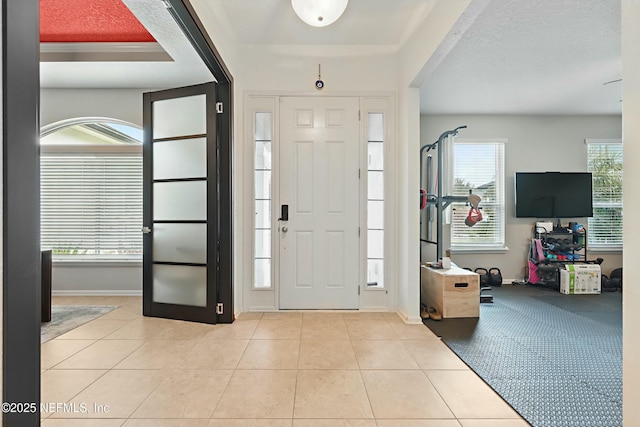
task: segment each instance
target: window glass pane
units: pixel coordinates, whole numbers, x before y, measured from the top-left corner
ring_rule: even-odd
[[[383,170],[383,143],[375,142],[368,142],[368,170]]]
[[[368,258],[377,258],[381,259],[384,258],[384,231],[380,230],[368,230]]]
[[[271,146],[271,141],[256,141],[256,148],[255,169],[259,170],[262,169],[270,170],[272,166],[271,159],[272,159]]]
[[[367,206],[367,212],[368,216],[367,229],[384,229],[384,217],[383,219],[384,211],[384,201],[368,201]]]
[[[51,130],[39,140],[42,146],[56,145],[65,147],[54,152],[43,150],[40,157],[41,247],[52,250],[55,257],[66,256],[88,256],[97,258],[112,257],[140,258],[142,254],[142,180],[141,129],[123,122],[106,119],[98,122],[84,119],[79,119],[71,124],[65,124]]]
[[[384,120],[383,113],[368,113],[367,158],[368,179],[367,226],[367,288],[384,288],[383,280],[384,234]]]
[[[271,287],[271,259],[255,259],[255,272],[254,287],[263,289]]]
[[[368,140],[380,142],[384,141],[384,113],[368,113]]]
[[[255,224],[255,228],[262,229],[270,229],[271,225],[271,200],[255,200],[256,213]]]
[[[367,263],[367,287],[384,287],[384,271],[383,260],[379,259],[369,259]]]
[[[383,172],[373,172],[369,171],[368,174],[368,200],[384,200],[384,177]]]
[[[271,288],[271,203],[272,193],[271,183],[272,177],[272,112],[257,112],[255,116],[255,133],[254,137],[255,157],[254,171],[255,187],[255,251],[254,270],[254,289]]]
[[[592,173],[593,187],[593,217],[588,218],[588,245],[603,248],[621,248],[623,239],[622,230],[622,197],[623,191],[622,172],[623,152],[621,143],[588,143],[587,147],[588,171]]]
[[[271,254],[271,230],[255,230],[255,258],[270,258]]]
[[[452,194],[458,196],[467,196],[470,190],[481,197],[480,210],[482,217],[481,221],[470,227],[465,222],[471,206],[466,203],[452,203],[451,232],[451,246],[475,246],[498,247],[504,246],[504,148],[504,143],[464,142],[454,141],[453,150],[453,173]]]
[[[271,171],[255,171],[255,199],[271,199]]]
[[[270,112],[259,112],[255,114],[255,135],[254,139],[257,141],[264,141],[272,139],[272,129],[271,131],[272,123],[271,116],[272,116]]]

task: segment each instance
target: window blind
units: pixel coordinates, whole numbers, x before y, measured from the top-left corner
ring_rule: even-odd
[[[498,142],[460,142],[456,140],[453,145],[453,172],[452,195],[459,196],[467,196],[470,190],[482,198],[480,205],[483,220],[477,223],[472,227],[465,226],[465,219],[468,214],[470,206],[464,203],[452,203],[451,242],[451,247],[484,247],[489,248],[504,247],[505,239],[504,235],[505,223],[504,182],[504,143]]]
[[[81,255],[99,258],[103,256],[125,258],[131,257],[138,258],[142,255],[142,212],[143,208],[142,179],[142,157],[140,153],[118,154],[97,152],[93,153],[64,154],[58,153],[43,153],[41,157],[41,245],[43,249],[52,249],[54,255]]]
[[[622,221],[623,209],[622,205],[623,189],[622,175],[623,149],[621,143],[587,143],[588,171],[592,173],[593,209],[593,217],[588,218],[588,246],[604,248],[621,248],[623,243],[623,228]]]

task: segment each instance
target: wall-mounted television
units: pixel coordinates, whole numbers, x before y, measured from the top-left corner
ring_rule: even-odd
[[[592,194],[592,174],[587,172],[515,172],[515,197],[516,217],[543,218],[565,218],[588,217],[593,216]]]

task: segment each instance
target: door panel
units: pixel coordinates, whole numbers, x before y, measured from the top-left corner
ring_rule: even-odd
[[[215,83],[194,86],[144,94],[144,223],[146,231],[144,236],[143,315],[212,323],[216,323],[218,256],[217,250],[218,234],[218,210],[216,140]]]
[[[206,292],[207,268],[203,267],[176,265],[169,265],[155,264],[153,268],[153,303],[159,303],[176,304],[188,306],[206,307]]]
[[[192,139],[161,141],[154,143],[153,163],[154,179],[158,180],[163,179],[178,179],[194,177],[207,177],[206,138],[194,138]]]
[[[207,224],[175,223],[158,223],[154,225],[153,250],[153,261],[176,262],[196,264],[207,264],[207,239],[206,241],[207,228]]]
[[[154,196],[153,213],[154,221],[162,220],[169,221],[173,220],[178,221],[206,221],[208,212],[207,207],[207,181],[182,181],[180,182],[154,182],[153,187]]]
[[[289,220],[279,222],[280,296],[280,309],[358,309],[359,261],[359,141],[358,100],[354,98],[310,98],[286,97],[281,99],[281,122],[279,188],[281,205],[289,205]]]

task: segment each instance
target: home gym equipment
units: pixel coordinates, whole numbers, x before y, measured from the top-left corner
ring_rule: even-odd
[[[489,286],[501,286],[503,281],[501,272],[499,268],[495,267],[488,269],[488,282]]]
[[[489,273],[487,269],[479,267],[474,270],[470,268],[465,268],[466,270],[473,271],[479,275],[480,287],[480,303],[493,303],[493,296],[490,294],[483,294],[483,292],[491,291],[491,287],[488,285],[489,281]]]
[[[479,267],[474,270],[474,271],[480,275],[480,285],[481,287],[485,287],[489,286],[489,273],[487,269],[485,268]]]
[[[444,143],[447,138],[456,136],[459,130],[468,127],[464,125],[451,130],[446,131],[441,134],[437,141],[432,144],[421,147],[420,152],[420,179],[422,184],[423,178],[423,154],[438,146],[437,163],[436,194],[433,194],[432,163],[432,157],[427,155],[427,173],[426,200],[423,217],[421,221],[421,227],[420,238],[421,242],[436,244],[436,259],[432,266],[437,266],[443,256],[443,250],[442,235],[444,210],[453,202],[468,202],[471,207],[464,224],[470,227],[474,225],[483,218],[478,206],[481,200],[479,196],[471,193],[467,196],[461,196],[443,195],[443,185]],[[431,207],[436,207],[436,239],[433,241],[431,224],[433,217],[433,213]],[[423,238],[422,227],[424,223],[426,231],[426,238]],[[421,244],[420,257],[422,263],[422,246]],[[421,208],[422,204],[422,190],[421,192]]]
[[[618,290],[622,291],[622,268],[615,268],[610,274],[610,276],[602,275],[601,278],[601,286],[602,290],[605,290],[610,292],[614,292]]]

